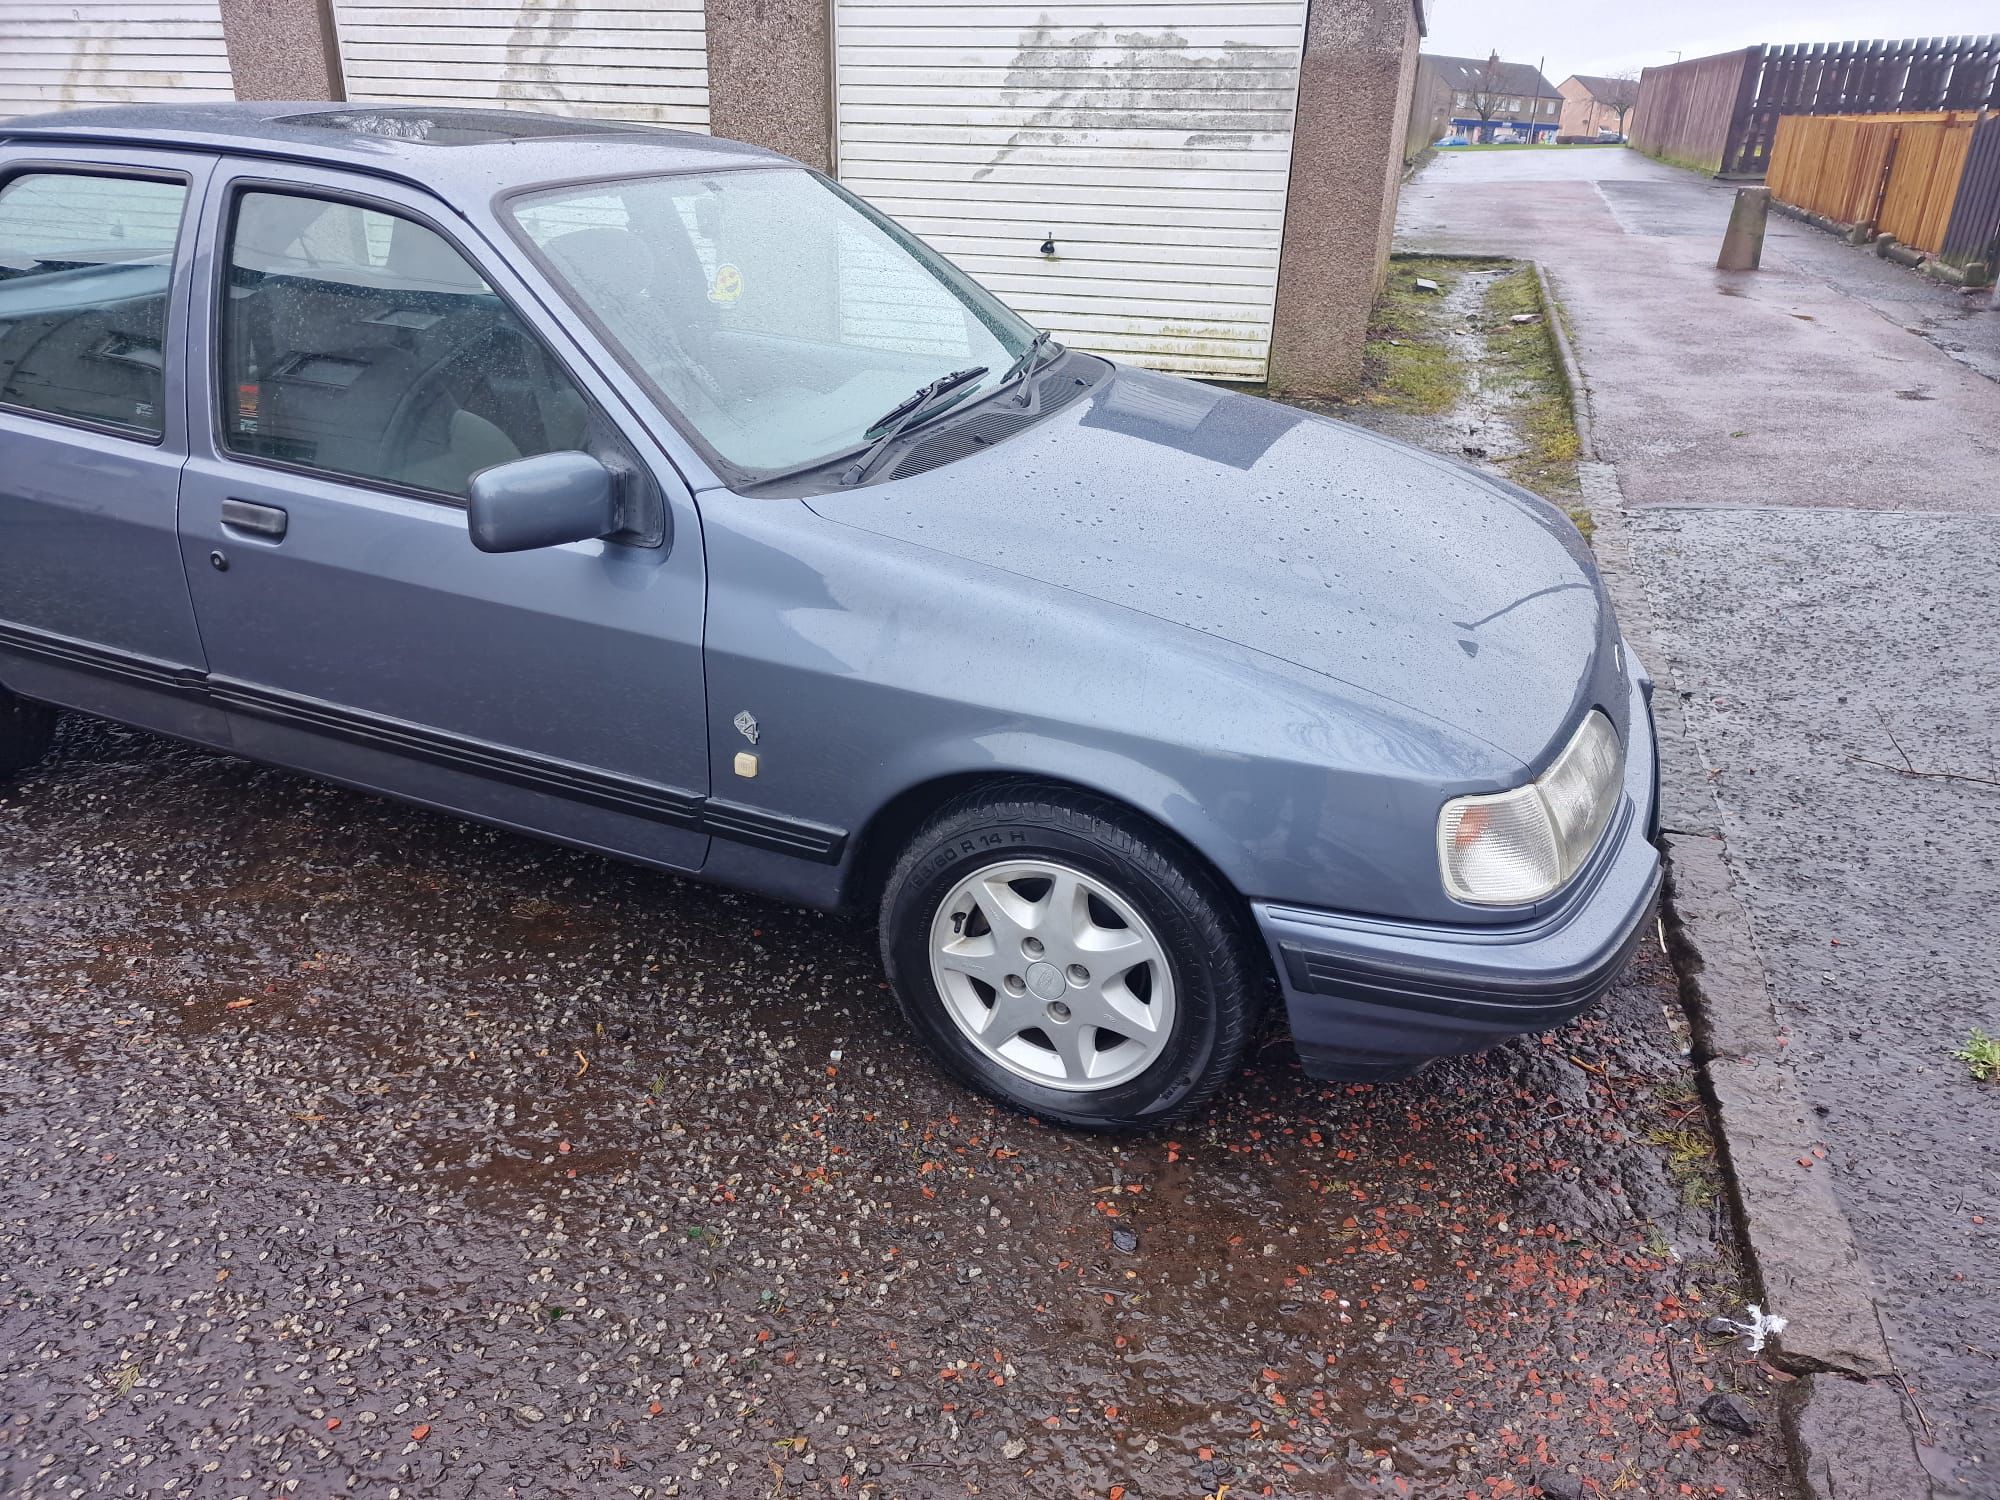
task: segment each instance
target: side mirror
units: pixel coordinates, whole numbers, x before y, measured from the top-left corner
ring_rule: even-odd
[[[603,537],[620,527],[614,475],[600,460],[579,451],[560,451],[525,458],[479,471],[471,480],[467,516],[469,534],[475,548],[488,553],[517,552]]]

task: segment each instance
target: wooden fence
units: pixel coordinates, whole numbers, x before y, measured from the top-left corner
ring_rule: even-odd
[[[1726,156],[1724,170],[1733,175],[1763,175],[1769,163],[1779,121],[1789,115],[1872,114],[1972,110],[2000,105],[2000,36],[1989,36],[1795,45],[1765,49],[1759,82],[1748,108],[1733,126],[1731,152]]]
[[[1711,174],[1719,173],[1731,145],[1731,125],[1747,106],[1756,81],[1763,48],[1752,48],[1644,70],[1627,137],[1633,147],[1657,159]]]
[[[1633,144],[1649,154],[1724,175],[1754,178],[1766,175],[1781,119],[1791,116],[1956,111],[2000,107],[2000,35],[1757,47],[1645,70],[1634,115]]]
[[[1828,116],[1786,115],[1779,120],[1766,178],[1774,198],[1844,224],[1868,223],[1928,255],[1943,249],[1972,139],[1981,117],[1968,111]]]

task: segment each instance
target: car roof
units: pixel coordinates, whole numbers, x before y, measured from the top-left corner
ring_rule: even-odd
[[[485,195],[544,182],[796,164],[790,158],[759,148],[690,131],[526,110],[451,106],[374,105],[324,102],[241,101],[188,104],[133,104],[80,109],[0,121],[0,144],[16,141],[84,142],[256,156],[331,165],[411,182],[445,196]]]

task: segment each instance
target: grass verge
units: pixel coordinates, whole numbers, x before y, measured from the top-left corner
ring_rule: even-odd
[[[1461,397],[1466,375],[1447,339],[1447,322],[1442,306],[1466,268],[1461,263],[1415,258],[1392,260],[1385,285],[1373,309],[1364,354],[1364,401],[1417,415],[1436,415],[1450,410]],[[1433,280],[1440,290],[1431,293],[1417,288],[1418,280]]]
[[[1360,393],[1336,402],[1279,396],[1311,409],[1325,410],[1458,457],[1460,453],[1482,460],[1565,509],[1588,538],[1594,528],[1580,500],[1580,442],[1550,318],[1562,310],[1544,306],[1534,266],[1494,256],[1428,256],[1400,253],[1391,258],[1385,285],[1371,313]],[[1417,288],[1424,279],[1437,284],[1436,292]],[[1531,320],[1517,325],[1511,319],[1524,313]]]
[[[1578,467],[1580,444],[1549,320],[1559,311],[1544,306],[1533,267],[1524,265],[1493,282],[1486,292],[1482,314],[1487,327],[1488,382],[1504,399],[1522,444],[1520,452],[1502,461],[1509,478],[1566,506],[1580,494]],[[1515,316],[1529,316],[1533,321],[1516,324]]]

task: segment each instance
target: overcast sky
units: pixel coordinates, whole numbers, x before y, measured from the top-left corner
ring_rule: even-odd
[[[1506,60],[1531,63],[1546,57],[1544,72],[1553,85],[1574,73],[1603,74],[1673,61],[1676,50],[1693,57],[1759,43],[1815,42],[1988,33],[2000,29],[2000,5],[1993,0],[1931,0],[1920,9],[1874,0],[1664,0],[1628,6],[1615,0],[1530,0],[1526,3],[1486,0],[1425,0],[1425,52],[1482,58],[1497,49]]]

